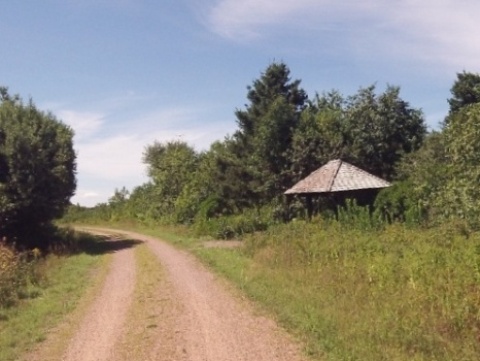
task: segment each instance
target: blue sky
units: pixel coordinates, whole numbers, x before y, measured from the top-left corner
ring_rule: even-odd
[[[380,92],[388,84],[401,86],[401,97],[414,107],[423,109],[429,128],[435,128],[447,113],[449,92],[458,71],[480,72],[480,66],[480,1],[473,0],[233,0],[20,0],[3,2],[0,14],[0,83],[24,98],[32,98],[39,108],[50,111],[76,131],[75,146],[78,156],[78,187],[73,202],[88,206],[107,201],[116,188],[126,187],[130,189],[147,181],[145,167],[140,160],[145,146],[154,142],[178,139],[186,141],[200,150],[237,129],[233,112],[246,104],[246,89],[272,61],[283,61],[290,67],[292,79],[301,79],[303,87],[311,97],[316,93],[337,89],[345,95],[352,95],[360,87],[376,83]]]

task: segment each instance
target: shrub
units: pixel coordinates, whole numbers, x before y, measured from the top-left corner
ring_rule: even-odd
[[[30,252],[18,253],[13,247],[9,246],[3,241],[0,244],[0,308],[10,307],[27,294],[27,289],[30,283],[36,283],[36,278],[33,265],[39,255],[39,251],[36,249]]]
[[[241,214],[211,218],[207,218],[203,216],[197,216],[193,225],[196,235],[201,236],[209,236],[218,239],[230,239],[259,231],[266,230],[272,222],[271,210],[268,208],[263,208],[259,210],[252,209],[246,210]]]
[[[379,192],[374,204],[377,214],[383,219],[391,223],[397,221],[417,224],[425,219],[425,211],[419,206],[413,191],[414,187],[410,181],[395,182],[391,187],[386,188]]]

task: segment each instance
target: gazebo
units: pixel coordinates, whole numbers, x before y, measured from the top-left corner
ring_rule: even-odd
[[[366,203],[375,197],[379,190],[390,186],[390,183],[361,169],[339,159],[329,162],[301,180],[285,192],[286,195],[298,195],[306,197],[308,214],[311,216],[313,212],[312,197],[320,195],[332,195],[338,204],[348,198],[355,198],[361,203]]]

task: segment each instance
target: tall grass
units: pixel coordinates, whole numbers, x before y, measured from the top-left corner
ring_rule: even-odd
[[[411,229],[397,223],[379,231],[369,231],[347,228],[337,222],[324,222],[318,219],[313,222],[296,222],[271,228],[266,232],[248,236],[244,252],[252,259],[254,266],[242,270],[244,277],[242,287],[273,309],[285,323],[306,337],[310,353],[318,356],[327,353],[328,359],[337,360],[472,360],[480,358],[480,234],[465,235],[448,225],[434,229]]]

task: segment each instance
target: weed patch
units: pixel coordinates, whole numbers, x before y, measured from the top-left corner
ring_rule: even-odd
[[[252,283],[265,283],[264,291],[257,285],[243,286],[279,315],[283,322],[306,337],[309,352],[318,356],[326,352],[331,359],[386,360],[428,360],[477,359],[480,354],[478,340],[480,321],[479,303],[480,297],[480,235],[476,234],[469,237],[451,231],[449,226],[432,229],[413,229],[397,224],[378,231],[359,231],[335,222],[327,223],[318,220],[314,223],[293,223],[272,228],[268,232],[252,235],[246,241],[245,255],[251,258],[256,266],[245,271]]]
[[[39,256],[39,251],[35,250],[30,252],[18,252],[12,247],[4,243],[0,243],[0,309],[14,306],[19,300],[38,296],[38,291],[36,288],[41,278],[41,274],[36,266]]]

